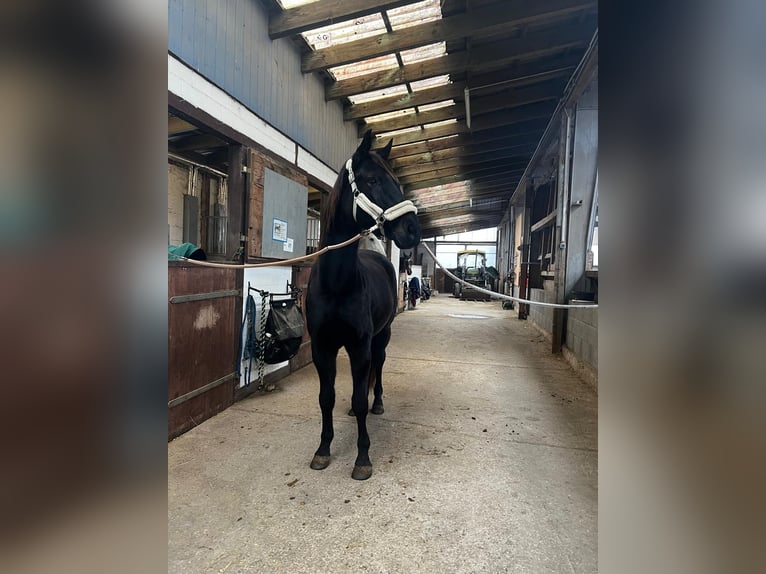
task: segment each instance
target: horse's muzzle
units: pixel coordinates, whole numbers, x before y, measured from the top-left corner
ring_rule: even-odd
[[[386,235],[392,238],[396,244],[401,249],[407,249],[415,246],[420,243],[421,233],[419,222],[417,216],[413,213],[407,213],[389,224],[391,229],[386,229]]]

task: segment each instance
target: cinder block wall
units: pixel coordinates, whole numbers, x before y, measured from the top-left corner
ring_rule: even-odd
[[[552,308],[534,305],[530,305],[529,308],[528,320],[532,322],[541,329],[550,337],[552,332],[553,310]],[[550,303],[554,303],[553,282],[547,280],[543,282],[544,289],[530,289],[530,300],[534,301]]]
[[[574,355],[585,364],[597,371],[598,365],[598,318],[596,309],[569,309],[568,314],[565,344]]]

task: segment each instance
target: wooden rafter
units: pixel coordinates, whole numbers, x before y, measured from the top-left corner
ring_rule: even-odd
[[[502,139],[486,143],[446,149],[409,156],[390,162],[395,171],[417,166],[427,166],[456,159],[467,158],[479,155],[506,150],[518,155],[530,155],[535,150],[539,134],[528,136],[522,143],[511,143],[518,140],[507,141]]]
[[[304,55],[302,62],[303,73],[360,61],[403,50],[411,49],[442,41],[448,41],[485,32],[508,32],[521,26],[562,16],[593,7],[595,3],[589,0],[538,0],[534,2],[512,3],[503,2],[479,8],[471,12],[437,20],[314,51]]]
[[[557,99],[560,95],[563,87],[558,82],[554,84],[547,84],[529,86],[490,96],[471,98],[471,111],[473,117],[490,112],[513,108],[537,102]],[[360,138],[367,129],[372,129],[377,133],[382,133],[419,125],[442,121],[453,118],[462,118],[466,115],[464,103],[458,103],[423,112],[403,115],[399,117],[377,122],[373,122],[360,126],[359,131]]]
[[[489,129],[473,133],[466,133],[444,138],[418,142],[394,147],[391,151],[389,157],[393,165],[398,165],[401,160],[405,166],[414,155],[416,163],[422,159],[424,154],[447,149],[460,149],[466,146],[482,144],[502,140],[510,147],[521,144],[537,142],[547,124],[547,118],[540,118],[517,124],[511,132],[504,126]],[[384,138],[378,144],[379,148],[388,141]]]
[[[475,72],[497,68],[507,65],[517,60],[527,60],[559,53],[571,48],[583,47],[587,42],[587,33],[593,26],[589,21],[587,25],[579,23],[564,28],[536,33],[521,37],[486,44],[470,52],[459,52],[389,70],[367,74],[353,78],[334,82],[326,88],[326,99],[330,100],[390,87],[404,83],[425,79],[436,76],[464,71],[469,68]],[[539,63],[531,63],[519,67],[518,75],[523,76],[535,74],[541,71]],[[564,64],[571,65],[571,61]]]
[[[520,154],[516,149],[494,151],[469,156],[457,157],[432,162],[429,164],[420,164],[399,169],[396,173],[400,180],[417,174],[432,173],[449,168],[462,168],[466,169],[470,166],[484,163],[490,161],[516,164],[521,163],[525,166],[531,157],[534,148],[528,150],[526,154]]]
[[[462,166],[458,166],[442,168],[437,167],[429,171],[417,173],[410,175],[398,177],[401,184],[406,187],[412,184],[434,179],[438,179],[451,176],[463,176],[464,179],[485,174],[495,173],[523,169],[525,168],[528,161],[526,157],[522,159],[507,163],[488,160],[479,163]]]
[[[437,126],[432,126],[393,136],[394,146],[402,145],[446,136],[471,132],[476,132],[500,126],[523,122],[534,119],[543,118],[549,118],[555,108],[553,103],[541,102],[507,110],[485,114],[476,118],[469,130],[464,120]],[[391,138],[387,136],[379,136],[383,146]]]
[[[379,0],[324,0],[285,10],[271,12],[269,24],[269,36],[274,39],[292,35],[330,24],[360,17],[409,4],[412,0],[383,1]]]
[[[425,89],[402,95],[397,95],[380,98],[370,102],[351,105],[344,112],[344,119],[349,120],[362,118],[404,109],[463,97],[466,84],[463,80],[451,84]],[[531,77],[519,77],[509,76],[507,71],[472,76],[472,85],[481,86],[501,83],[500,87],[493,91],[524,86],[559,78],[569,78],[575,66],[574,62],[570,67],[558,67]],[[493,90],[482,90],[483,95]]]
[[[418,182],[404,186],[405,196],[409,197],[410,193],[418,190],[433,187],[450,183],[455,183],[463,181],[469,177],[473,180],[485,183],[493,182],[498,183],[502,182],[514,187],[520,179],[524,169],[517,169],[512,171],[500,171],[496,173],[486,172],[483,174],[477,174],[473,176],[462,174]]]

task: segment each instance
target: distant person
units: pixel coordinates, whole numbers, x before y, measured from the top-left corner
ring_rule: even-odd
[[[420,282],[417,276],[413,276],[409,283],[409,301],[411,309],[415,309],[417,300],[420,295]]]

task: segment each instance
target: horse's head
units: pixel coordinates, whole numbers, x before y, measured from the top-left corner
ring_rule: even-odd
[[[420,241],[420,227],[415,206],[405,199],[399,182],[387,161],[394,140],[389,141],[388,145],[377,151],[371,151],[372,132],[368,130],[358,148],[346,165],[347,179],[352,191],[353,199],[353,217],[360,229],[365,229],[379,223],[387,237],[392,238],[398,247],[403,248],[415,247]]]
[[[407,275],[412,275],[412,266],[411,268],[412,260],[412,256],[411,252],[409,253],[402,252],[400,255],[400,263],[399,267],[400,273],[402,269],[406,270]]]

